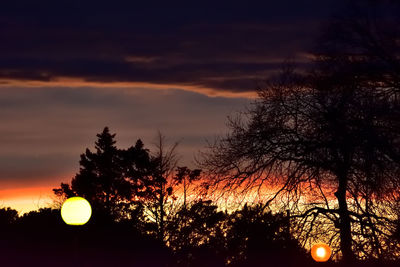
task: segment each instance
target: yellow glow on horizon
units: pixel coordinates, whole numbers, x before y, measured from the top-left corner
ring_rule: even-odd
[[[32,211],[37,210],[41,208],[49,207],[54,200],[52,189],[56,186],[46,186],[18,187],[16,186],[9,188],[6,187],[10,184],[0,184],[1,189],[0,192],[0,207],[9,207],[14,209],[18,211],[20,215]]]
[[[81,197],[71,197],[64,202],[61,209],[61,216],[65,223],[69,225],[83,225],[88,222],[91,216],[92,210],[89,202],[85,199]]]

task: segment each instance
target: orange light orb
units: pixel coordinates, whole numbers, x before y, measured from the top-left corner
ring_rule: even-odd
[[[317,262],[325,262],[329,260],[331,256],[332,252],[330,247],[326,244],[320,243],[322,244],[316,244],[312,246],[311,251],[311,255],[313,259]]]
[[[92,211],[89,202],[85,199],[81,197],[71,197],[64,202],[61,209],[61,216],[65,223],[69,225],[83,225],[88,222],[91,216]]]

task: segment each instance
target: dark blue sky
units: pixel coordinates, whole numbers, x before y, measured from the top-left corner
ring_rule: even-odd
[[[210,88],[221,91],[241,92],[254,90],[256,77],[263,78],[281,66],[282,60],[291,59],[303,62],[321,23],[327,20],[341,1],[323,1],[311,0],[289,1],[262,1],[253,3],[241,1],[188,1],[184,3],[176,3],[168,1],[151,2],[139,1],[35,1],[25,0],[3,2],[0,9],[0,34],[2,38],[0,45],[0,77],[4,79],[38,81],[51,81],[64,78],[75,78],[83,81],[108,82],[140,82],[160,84],[172,84]]]

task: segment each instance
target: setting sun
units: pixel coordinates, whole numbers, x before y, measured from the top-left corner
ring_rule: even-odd
[[[61,210],[61,214],[62,218],[66,224],[73,225],[83,225],[88,222],[91,216],[92,211],[89,202],[85,199],[81,197],[72,197],[68,199],[67,199],[62,206]]]
[[[325,262],[329,260],[331,256],[331,249],[328,245],[324,244],[315,244],[311,249],[311,254],[313,259],[318,262]]]
[[[20,0],[0,2],[0,196],[0,266],[68,267],[72,266],[221,267],[303,266],[312,267],[400,267],[400,1],[326,0],[257,1],[249,5],[238,1],[123,1]]]

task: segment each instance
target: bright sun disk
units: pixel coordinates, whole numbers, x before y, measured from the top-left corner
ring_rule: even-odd
[[[323,247],[319,247],[318,249],[317,247],[316,254],[317,256],[322,258],[323,257],[326,255],[326,252],[324,248]]]
[[[91,216],[92,210],[89,202],[85,199],[81,197],[71,197],[64,202],[61,209],[61,216],[65,223],[69,225],[82,225],[88,222]]]
[[[321,244],[316,244],[312,246],[311,251],[311,255],[314,260],[318,262],[325,262],[329,260],[331,256],[332,252],[331,248],[326,244],[320,243]]]

